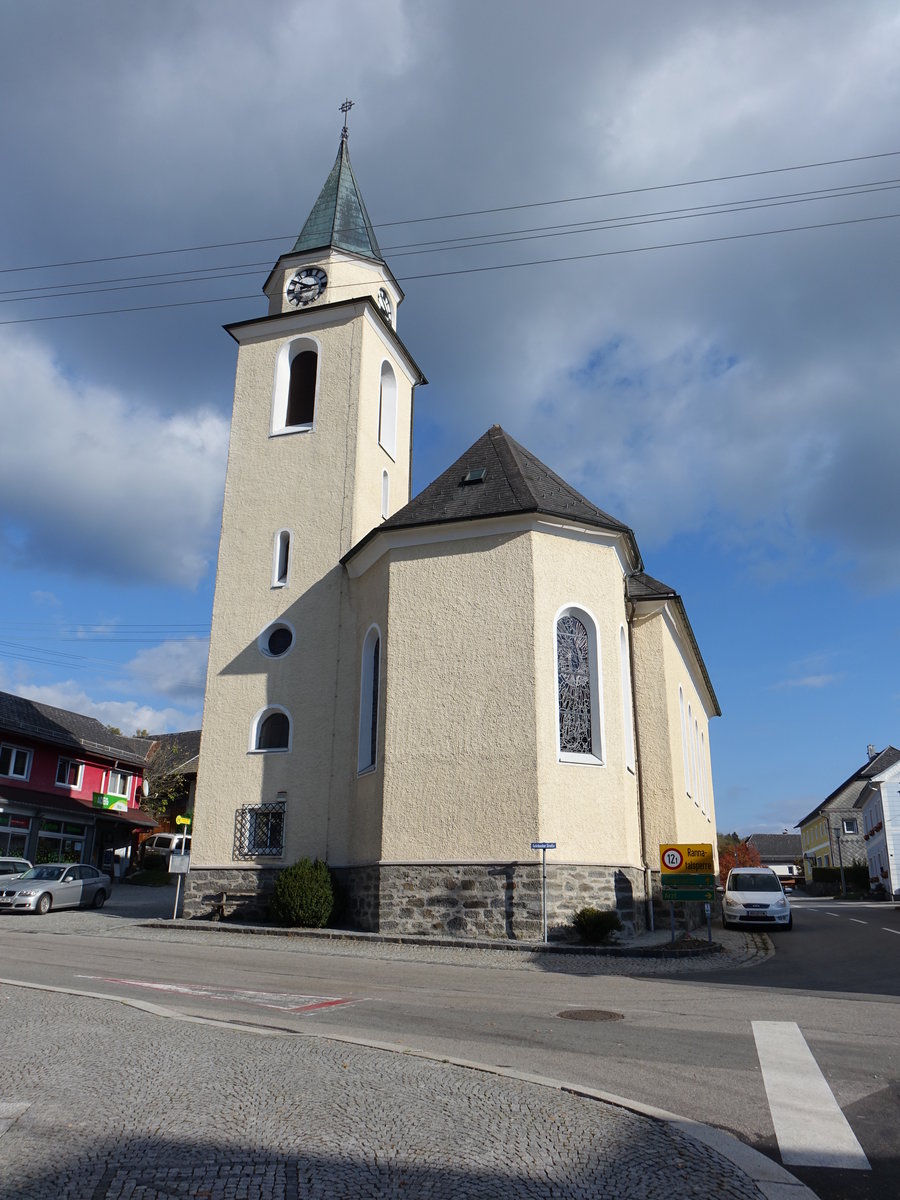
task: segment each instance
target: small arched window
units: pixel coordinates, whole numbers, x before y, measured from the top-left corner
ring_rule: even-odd
[[[392,458],[396,460],[397,402],[397,386],[395,374],[390,364],[384,361],[381,368],[379,406],[379,428],[378,437],[379,443]]]
[[[290,717],[284,709],[272,707],[261,711],[255,720],[251,748],[257,752],[286,751],[290,749],[291,733]]]
[[[287,585],[289,580],[290,565],[291,533],[287,530],[280,530],[275,536],[272,583],[272,587],[282,587]]]
[[[567,608],[556,618],[557,707],[558,721],[558,752],[561,761],[602,763],[602,707],[597,634],[594,620],[583,609]]]
[[[319,345],[313,338],[303,337],[282,345],[276,361],[271,430],[272,434],[287,433],[312,429],[314,422],[319,370]]]
[[[389,493],[390,485],[389,476],[387,470],[383,470],[382,475],[381,502],[381,515],[384,520],[390,515],[389,501]]]
[[[377,761],[377,741],[380,680],[380,630],[374,625],[368,630],[363,644],[361,674],[358,756],[358,772],[374,769]]]

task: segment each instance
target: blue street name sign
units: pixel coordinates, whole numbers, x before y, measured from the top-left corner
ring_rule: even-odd
[[[531,849],[536,850],[556,849],[558,845],[554,842],[531,842]]]

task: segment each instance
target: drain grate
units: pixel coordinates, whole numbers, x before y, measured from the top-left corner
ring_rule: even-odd
[[[573,1010],[565,1010],[557,1014],[558,1018],[580,1021],[590,1021],[594,1022],[622,1020],[624,1014],[607,1010],[585,1009],[575,1009]]]

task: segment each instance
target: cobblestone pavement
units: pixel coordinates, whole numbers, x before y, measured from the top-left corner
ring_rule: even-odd
[[[102,1001],[3,987],[0,991],[0,1075],[4,1107],[0,1111],[0,1193],[8,1200],[169,1200],[175,1196],[214,1200],[299,1200],[305,1198],[427,1197],[431,1200],[550,1198],[670,1200],[760,1200],[764,1193],[734,1163],[666,1123],[605,1103],[519,1080],[405,1055],[282,1034],[261,1036],[241,1030],[170,1022]]]

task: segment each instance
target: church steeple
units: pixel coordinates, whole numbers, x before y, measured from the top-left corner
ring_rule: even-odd
[[[335,162],[323,188],[293,248],[292,253],[332,249],[349,251],[380,263],[384,261],[358,185],[351,166],[348,147],[347,130],[345,125]]]

